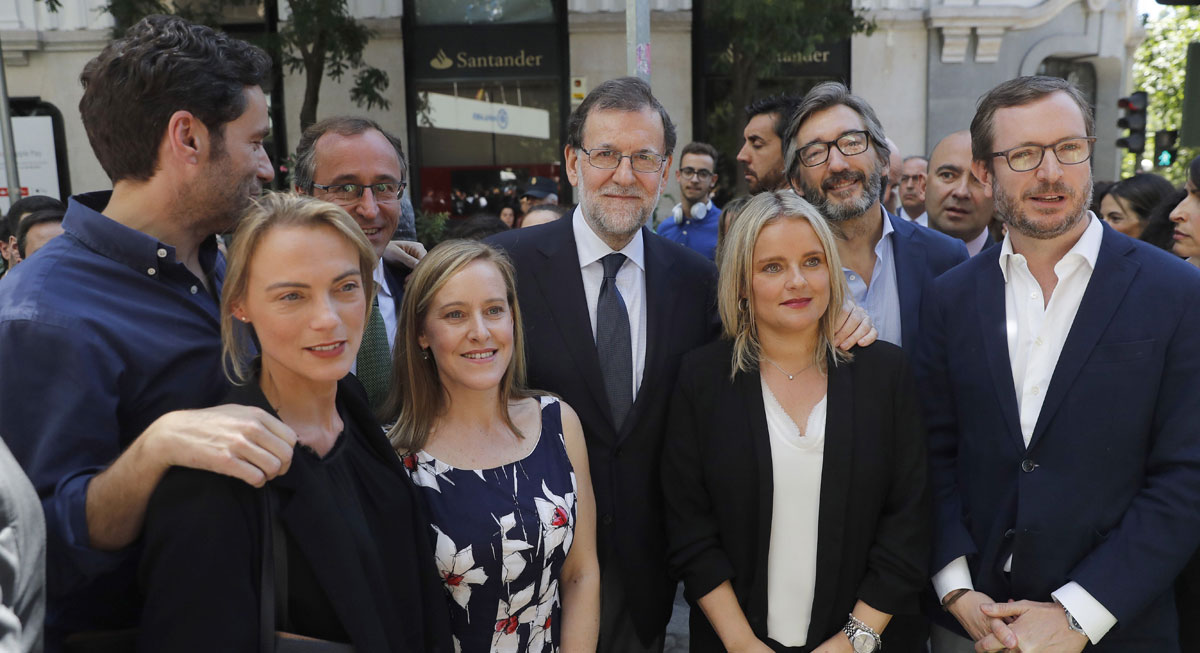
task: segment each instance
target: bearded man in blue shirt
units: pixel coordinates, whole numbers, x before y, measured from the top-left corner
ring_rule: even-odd
[[[168,466],[180,465],[231,475],[257,486],[288,470],[295,434],[259,408],[214,406],[227,390],[220,363],[219,296],[225,268],[214,235],[228,230],[274,174],[262,144],[269,131],[267,104],[261,85],[272,65],[261,49],[176,17],[152,16],[138,23],[83,68],[80,112],[95,154],[114,185],[112,192],[73,196],[62,225],[65,233],[12,273],[0,290],[0,432],[41,495],[47,526],[47,651],[60,651],[65,635],[79,631],[119,629],[135,625],[140,609],[136,585],[140,533],[148,499]]]

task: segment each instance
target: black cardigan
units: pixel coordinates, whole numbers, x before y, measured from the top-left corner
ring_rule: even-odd
[[[379,464],[364,472],[364,484],[376,490],[360,499],[365,513],[379,518],[366,526],[378,547],[385,577],[370,578],[359,563],[353,528],[347,528],[313,456],[295,455],[288,473],[269,482],[278,497],[278,515],[289,542],[289,568],[308,564],[291,589],[312,585],[303,581],[314,579],[323,597],[298,597],[290,590],[292,606],[299,600],[318,607],[330,605],[358,653],[402,651],[453,651],[444,590],[437,574],[426,520],[415,491],[391,447],[371,413],[361,384],[349,375],[338,384],[338,399],[352,422],[341,437],[357,437]],[[139,650],[257,652],[262,536],[259,490],[235,478],[174,466],[155,490],[148,508],[140,579],[146,598],[139,641]],[[248,385],[234,389],[225,402],[257,406],[275,414],[254,380]],[[293,624],[293,632],[304,634],[304,624]],[[290,558],[299,550],[302,560]]]
[[[919,612],[918,593],[928,583],[931,525],[925,438],[911,374],[900,348],[881,342],[856,350],[853,362],[829,365],[827,414],[818,521],[817,576],[807,645],[800,650],[808,652],[839,631],[859,598],[874,608],[891,614]],[[739,373],[731,382],[731,344],[725,339],[699,349],[685,357],[670,412],[664,455],[662,480],[666,499],[670,570],[685,583],[685,595],[692,604],[728,579],[753,630],[760,639],[767,641],[767,569],[773,495],[771,454],[759,372]],[[691,647],[694,652],[725,651],[715,632],[698,607],[691,614]]]

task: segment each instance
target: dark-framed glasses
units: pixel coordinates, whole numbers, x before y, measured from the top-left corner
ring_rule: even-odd
[[[629,157],[633,171],[643,173],[657,173],[661,170],[668,157],[651,152],[638,152],[627,156],[616,150],[594,148],[590,150],[579,148],[587,157],[589,164],[595,168],[607,170],[619,168],[622,159]]]
[[[713,172],[706,169],[697,169],[690,167],[684,167],[679,170],[681,177],[685,179],[697,179],[701,181],[707,181],[712,178]]]
[[[1046,150],[1052,150],[1059,163],[1066,165],[1074,165],[1086,162],[1091,158],[1094,144],[1096,137],[1074,137],[1064,139],[1048,145],[1021,145],[1004,151],[991,153],[991,157],[1005,157],[1010,169],[1015,172],[1023,172],[1033,170],[1039,167],[1043,160]]]
[[[832,141],[814,142],[804,146],[799,150],[798,159],[801,164],[806,167],[814,167],[825,163],[828,159],[831,146],[836,147],[843,156],[855,156],[866,151],[870,142],[870,137],[868,132],[864,130],[848,131]]]
[[[393,202],[398,201],[406,186],[406,182],[385,182],[367,185],[349,183],[343,184],[325,185],[313,183],[312,187],[323,192],[323,198],[340,205],[352,205],[358,202],[366,189],[370,189],[375,202]]]

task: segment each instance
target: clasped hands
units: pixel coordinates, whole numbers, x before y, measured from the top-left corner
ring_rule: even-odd
[[[1079,653],[1089,641],[1085,636],[1070,629],[1063,608],[1054,602],[1016,601],[998,603],[982,592],[970,591],[955,601],[949,610],[975,642],[975,652],[980,653],[999,651],[1018,651],[1022,653]]]

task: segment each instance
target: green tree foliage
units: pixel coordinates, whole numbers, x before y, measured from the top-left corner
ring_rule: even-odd
[[[262,45],[292,73],[303,73],[306,82],[303,102],[300,109],[300,128],[304,129],[315,122],[322,81],[326,76],[339,82],[346,73],[353,73],[354,85],[350,92],[353,102],[362,107],[388,109],[391,103],[381,94],[388,88],[389,80],[385,71],[367,64],[362,55],[373,33],[350,14],[346,0],[284,0],[290,15],[287,20],[280,22],[277,34],[269,35]],[[229,8],[260,5],[281,0],[109,0],[106,9],[114,18],[116,36],[145,16],[153,14],[177,14],[195,22],[219,27]],[[52,11],[61,8],[61,0],[43,0]]]
[[[849,1],[809,0],[709,0],[703,3],[704,40],[708,43],[729,44],[723,51],[709,45],[710,58],[707,64],[711,72],[728,80],[727,98],[708,108],[710,140],[722,152],[737,152],[744,121],[743,108],[759,96],[780,92],[803,93],[807,88],[800,88],[784,74],[785,62],[809,55],[822,48],[849,38],[856,33],[873,33],[874,23],[859,9],[853,9]],[[735,174],[740,192],[744,190],[744,179]]]
[[[1153,159],[1153,133],[1159,130],[1179,129],[1181,122],[1188,43],[1200,40],[1200,8],[1188,6],[1182,7],[1163,7],[1157,17],[1148,18],[1145,24],[1146,38],[1136,51],[1133,69],[1133,90],[1147,91],[1149,98],[1147,117],[1147,144],[1143,159]],[[1179,185],[1185,183],[1187,164],[1200,152],[1195,148],[1180,148],[1175,164],[1167,168],[1157,168],[1153,170]],[[1142,168],[1135,166],[1134,155],[1126,153],[1123,169],[1128,173]]]

